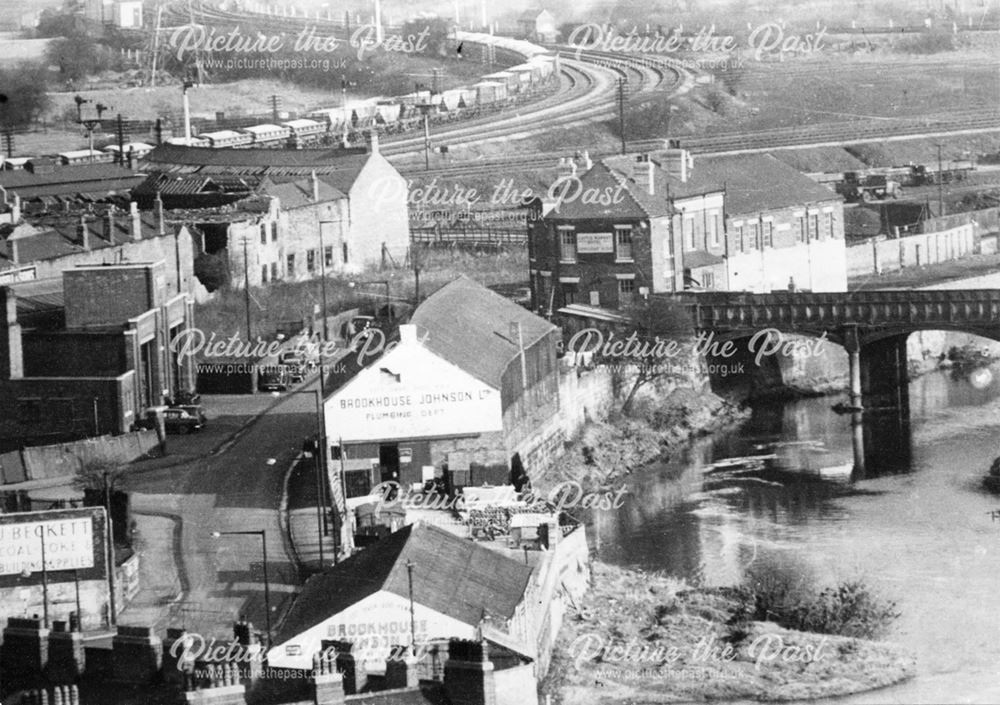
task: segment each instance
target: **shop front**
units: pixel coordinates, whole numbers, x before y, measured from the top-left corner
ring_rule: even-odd
[[[503,462],[505,453],[502,435],[503,423],[500,391],[433,352],[419,341],[415,325],[400,326],[400,342],[326,400],[326,432],[333,449],[331,471],[343,473],[343,487],[348,498],[366,495],[379,483],[393,481],[410,490],[440,476],[450,456],[466,457],[471,450],[479,462]]]

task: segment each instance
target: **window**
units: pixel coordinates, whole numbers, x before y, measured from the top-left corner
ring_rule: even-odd
[[[714,272],[707,271],[702,274],[702,286],[707,289],[711,289],[714,288]]]
[[[773,221],[766,221],[762,223],[762,247],[769,248],[773,247]]]
[[[629,227],[619,227],[615,229],[616,251],[616,259],[620,261],[630,261],[633,259],[632,248],[632,229]]]
[[[307,271],[310,275],[314,273],[316,268],[316,249],[309,249],[306,253],[306,261]]]
[[[577,284],[573,283],[564,283],[562,286],[563,302],[564,300],[563,306],[575,303],[577,298]]]
[[[324,250],[324,267],[333,267],[333,246],[327,246]]]
[[[561,246],[560,253],[560,260],[566,262],[575,262],[577,253],[575,232],[571,230],[560,230],[560,242]]]
[[[712,247],[719,247],[719,214],[711,214],[708,221],[710,238],[710,243]]]
[[[272,281],[276,281],[278,278],[278,272],[277,270],[278,266],[276,262],[270,264],[270,277]]]
[[[797,218],[796,239],[797,242],[803,242],[806,238],[806,220],[804,215],[802,215]]]
[[[735,234],[734,238],[735,244],[735,249],[741,252],[744,252],[746,248],[745,247],[744,237],[745,231],[743,224],[735,226]]]
[[[342,263],[347,264],[349,260],[348,257],[348,245],[346,242],[342,244]]]
[[[685,251],[695,250],[695,237],[694,216],[684,216],[682,224],[682,232]]]
[[[288,254],[286,260],[286,274],[288,278],[294,277],[295,273],[295,254]]]
[[[746,234],[747,244],[745,249],[750,250],[757,249],[759,245],[758,238],[758,223],[748,223]]]
[[[809,219],[808,242],[819,238],[819,213],[814,213],[809,215]]]
[[[634,295],[635,288],[633,279],[622,279],[618,281],[618,292],[619,304],[627,304],[632,302]]]
[[[263,222],[260,226],[260,240],[261,244],[267,244],[267,226]]]
[[[267,265],[262,265],[261,272],[261,279],[262,283],[267,283],[268,279],[268,269]]]
[[[271,241],[276,242],[278,238],[278,226],[277,222],[271,222]]]
[[[832,212],[826,214],[827,225],[827,229],[828,237],[832,239],[835,237],[835,220]]]

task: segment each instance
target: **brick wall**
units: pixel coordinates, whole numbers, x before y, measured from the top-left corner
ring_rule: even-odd
[[[119,266],[66,270],[63,275],[67,328],[94,326],[120,326],[126,321],[160,305],[165,299],[163,290],[167,284],[164,264],[160,262],[147,267]]]

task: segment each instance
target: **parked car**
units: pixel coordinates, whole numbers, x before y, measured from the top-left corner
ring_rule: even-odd
[[[166,433],[177,433],[184,434],[199,430],[204,427],[205,420],[204,415],[197,406],[179,406],[175,407],[168,407],[163,413],[165,424]]]
[[[353,347],[357,346],[352,344],[361,344],[367,339],[367,335],[358,335],[371,331],[377,327],[377,323],[374,316],[366,315],[358,315],[353,317],[349,321],[345,323],[341,332],[343,340]]]
[[[282,352],[279,356],[279,364],[287,367],[289,378],[292,383],[297,383],[301,382],[305,379],[307,368],[305,359],[301,353],[293,350]]]
[[[261,369],[258,376],[258,389],[261,391],[286,391],[289,385],[289,375],[287,366],[283,365],[273,365]]]

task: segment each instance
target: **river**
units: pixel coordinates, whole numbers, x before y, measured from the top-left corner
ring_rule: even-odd
[[[696,442],[679,458],[638,471],[630,479],[630,501],[614,512],[593,512],[588,519],[598,554],[608,563],[663,572],[708,586],[737,583],[745,566],[765,551],[789,552],[810,564],[822,583],[860,577],[896,603],[902,615],[887,638],[906,645],[918,658],[918,677],[904,684],[831,703],[1000,703],[1000,524],[989,513],[1000,508],[1000,498],[981,489],[982,478],[1000,449],[1000,366],[961,374],[950,371],[927,374],[910,383],[910,426],[892,429],[893,420],[865,420],[866,472],[841,474],[853,465],[851,418],[831,412],[832,399],[820,398],[758,407],[740,428]],[[726,464],[726,458],[764,456],[748,463]],[[819,468],[833,468],[828,475],[819,475]]]

